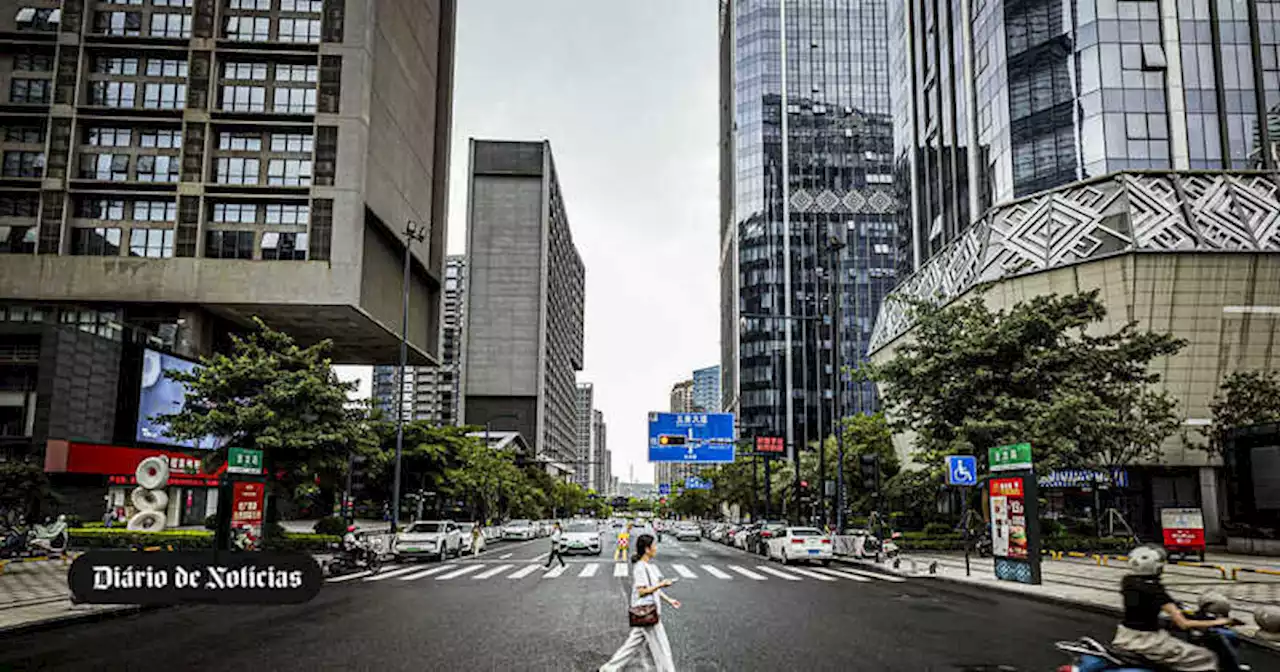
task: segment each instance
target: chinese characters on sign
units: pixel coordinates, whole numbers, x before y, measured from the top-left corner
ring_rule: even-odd
[[[1161,512],[1162,533],[1164,545],[1169,551],[1182,553],[1191,552],[1203,552],[1205,548],[1204,523],[1202,510],[1198,508],[1163,508]]]
[[[676,425],[696,425],[701,426],[707,424],[707,414],[676,414]]]
[[[264,483],[249,481],[239,481],[234,483],[233,490],[232,515],[231,525],[233,529],[238,528],[244,528],[251,540],[256,540],[261,537],[264,508]]]
[[[993,554],[999,558],[1025,560],[1028,556],[1028,538],[1023,485],[1022,478],[997,478],[990,481],[990,496],[992,523]]]
[[[260,475],[263,470],[263,452],[258,450],[233,447],[228,450],[227,472],[234,474]]]
[[[1032,469],[1032,458],[1031,445],[1026,443],[988,448],[989,468],[991,472]]]
[[[786,451],[784,439],[781,437],[755,437],[755,448],[757,452],[768,453],[783,453]]]

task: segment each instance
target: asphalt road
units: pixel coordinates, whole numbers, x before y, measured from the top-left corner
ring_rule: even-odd
[[[327,585],[316,599],[304,605],[272,607],[197,606],[161,609],[121,618],[0,639],[0,670],[329,670],[593,670],[608,659],[627,634],[625,608],[630,579],[616,576],[610,555],[571,558],[568,569],[548,578],[537,562],[550,542],[539,541],[495,545],[478,559],[388,568],[377,581],[360,577]],[[683,577],[668,593],[684,602],[682,610],[664,609],[662,613],[680,671],[736,670],[1053,670],[1067,660],[1052,648],[1053,641],[1087,635],[1109,640],[1115,620],[1103,615],[924,579],[892,581],[854,574],[840,576],[807,567],[808,575],[712,542],[676,542],[670,539],[659,545],[657,563],[668,577]],[[1250,651],[1256,670],[1280,669],[1280,659],[1259,659]],[[794,576],[787,580],[760,567]]]

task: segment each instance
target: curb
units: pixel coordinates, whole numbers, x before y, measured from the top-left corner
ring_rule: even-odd
[[[110,609],[68,614],[38,620],[11,626],[0,628],[0,638],[10,637],[57,629],[63,627],[84,623],[97,622],[163,608],[158,606],[125,605],[115,609]]]

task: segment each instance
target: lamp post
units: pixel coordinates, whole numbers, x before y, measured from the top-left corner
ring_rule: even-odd
[[[843,422],[844,418],[843,395],[844,380],[840,367],[841,358],[842,296],[842,251],[846,244],[841,236],[832,234],[829,238],[829,248],[831,275],[830,299],[832,319],[832,337],[833,399],[831,421],[836,433],[838,450],[836,497],[836,533],[841,534],[844,528],[845,507],[844,502],[844,459]]]
[[[404,241],[405,249],[403,271],[402,304],[402,326],[399,356],[397,404],[397,427],[390,530],[393,535],[398,532],[400,509],[401,467],[403,447],[404,413],[404,391],[407,362],[407,335],[409,308],[411,269],[411,248],[413,241],[425,241],[426,229],[412,221],[407,221],[404,233]]]

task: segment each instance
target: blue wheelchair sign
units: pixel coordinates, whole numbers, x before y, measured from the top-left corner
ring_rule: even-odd
[[[975,456],[956,455],[946,457],[947,464],[948,484],[955,486],[973,486],[977,484],[977,465]]]
[[[671,485],[668,483],[660,483],[659,486],[659,495],[671,495]]]

